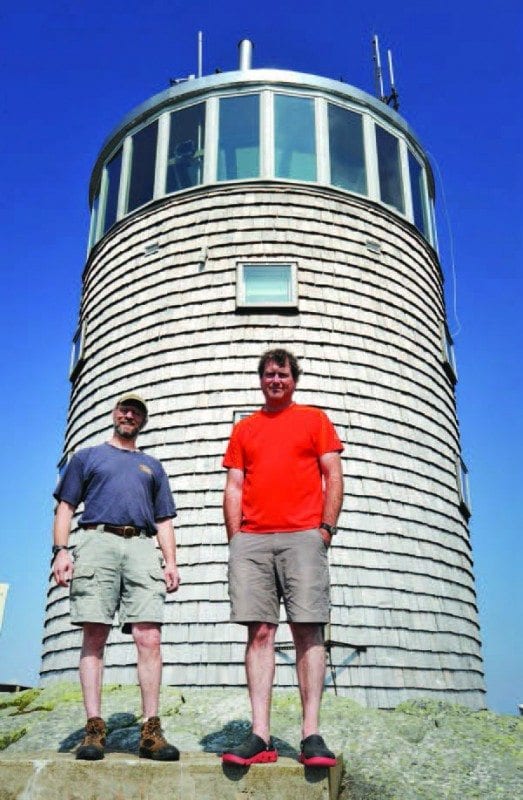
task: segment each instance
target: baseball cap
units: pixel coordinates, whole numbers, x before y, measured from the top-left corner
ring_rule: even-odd
[[[130,405],[136,405],[140,407],[147,417],[148,411],[147,406],[143,398],[139,395],[135,393],[130,392],[125,394],[118,398],[116,402],[116,406],[129,404]]]

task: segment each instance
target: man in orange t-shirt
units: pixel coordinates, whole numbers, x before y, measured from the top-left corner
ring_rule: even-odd
[[[283,598],[296,650],[297,673],[302,704],[302,737],[300,761],[308,766],[334,766],[337,760],[318,733],[319,712],[325,674],[325,653],[322,627],[329,619],[329,584],[327,550],[334,535],[343,497],[343,481],[340,454],[343,447],[330,420],[321,409],[295,404],[293,398],[300,372],[296,358],[287,350],[275,349],[266,352],[260,359],[258,371],[265,404],[261,409],[234,426],[223,462],[228,471],[224,497],[224,517],[230,546],[229,569],[229,592],[231,600],[231,620],[247,625],[246,672],[252,712],[252,732],[240,745],[223,753],[222,761],[245,765],[277,761],[277,754],[270,736],[270,705],[275,666],[274,643],[279,620],[280,599]]]

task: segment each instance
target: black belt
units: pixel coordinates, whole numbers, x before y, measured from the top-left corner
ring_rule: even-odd
[[[96,529],[101,528],[104,532],[109,532],[124,538],[131,538],[135,536],[139,536],[146,529],[144,529],[130,525],[117,526],[104,524],[98,525],[85,525],[83,529]]]

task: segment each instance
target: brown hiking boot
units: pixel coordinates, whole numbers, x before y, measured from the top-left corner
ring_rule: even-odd
[[[151,717],[141,725],[141,731],[139,749],[139,756],[142,758],[148,758],[161,761],[178,761],[180,755],[178,749],[167,742],[163,735],[159,717]]]
[[[84,739],[76,751],[76,759],[91,760],[99,760],[104,758],[104,750],[106,739],[106,725],[103,719],[99,717],[94,717],[87,720]]]

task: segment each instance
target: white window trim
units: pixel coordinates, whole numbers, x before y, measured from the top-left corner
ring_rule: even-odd
[[[414,225],[414,212],[411,185],[407,143],[403,138],[399,138],[399,148],[400,162],[401,178],[403,187],[404,214],[410,222]]]
[[[369,114],[362,114],[363,124],[363,139],[365,166],[367,178],[367,196],[371,199],[381,204],[378,166],[377,145],[375,130],[375,123]]]
[[[125,140],[123,145],[120,184],[120,190],[118,199],[117,222],[129,213],[127,207],[129,194],[132,153],[132,135],[129,135]]]
[[[170,126],[170,114],[163,114],[158,119],[158,127],[157,142],[154,185],[153,196],[153,201],[166,195],[166,185],[168,162],[168,153]]]
[[[323,184],[330,184],[329,144],[329,137],[327,113],[327,101],[322,97],[315,97],[315,128],[316,170],[317,177],[316,182]]]
[[[219,97],[215,96],[207,99],[205,110],[205,134],[204,138],[205,142],[205,152],[203,176],[203,184],[217,184],[218,150],[219,112]]]
[[[107,178],[107,165],[111,159],[115,155],[117,151],[114,152],[110,158],[108,158],[104,165],[101,176],[100,185],[99,201],[98,210],[98,214],[95,227],[94,238],[95,243],[108,232],[103,233],[103,221],[105,217],[107,202],[108,179]]]
[[[158,121],[158,130],[153,197],[147,203],[167,196],[166,183],[170,119],[172,113],[194,105],[205,104],[204,169],[200,186],[219,184],[217,177],[219,118],[219,103],[222,98],[254,94],[260,97],[260,171],[258,180],[276,180],[280,182],[305,183],[311,185],[331,185],[329,150],[328,105],[332,104],[361,115],[362,120],[367,192],[364,196],[391,210],[394,214],[414,222],[408,159],[410,151],[422,166],[422,195],[426,209],[428,231],[419,233],[438,251],[433,198],[429,195],[426,159],[408,139],[404,132],[395,128],[372,110],[319,91],[308,91],[286,86],[272,85],[255,90],[251,87],[233,87],[218,94],[213,94],[170,106],[131,130],[106,160],[101,173],[98,213],[90,231],[89,249],[103,237],[102,226],[106,212],[107,188],[106,165],[122,146],[122,152],[119,194],[115,224],[132,213],[128,208],[131,171],[133,137],[143,129]],[[313,101],[315,113],[315,127],[316,179],[311,181],[275,177],[275,123],[274,102],[278,95],[304,98]],[[397,139],[399,147],[399,174],[404,211],[383,201],[380,193],[376,131],[376,125]],[[358,196],[356,192],[338,186],[334,189]]]
[[[273,103],[274,93],[265,89],[260,94],[260,179],[271,179],[274,174],[275,157],[274,156],[274,105]]]
[[[287,260],[279,262],[271,260],[257,261],[250,261],[237,262],[236,283],[236,307],[240,309],[246,308],[259,309],[297,309],[299,302],[298,294],[297,263]],[[245,299],[245,294],[244,267],[248,266],[285,267],[290,267],[291,271],[291,285],[292,299],[287,302],[270,302],[248,303]]]

